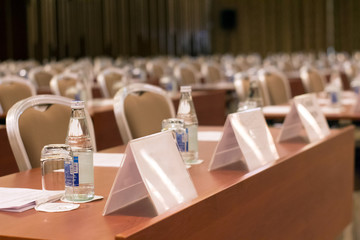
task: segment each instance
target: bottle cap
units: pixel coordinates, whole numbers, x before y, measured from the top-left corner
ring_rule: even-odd
[[[183,92],[191,92],[191,86],[181,86],[180,91]]]
[[[84,101],[79,101],[75,100],[71,102],[71,108],[76,109],[80,109],[84,108]]]

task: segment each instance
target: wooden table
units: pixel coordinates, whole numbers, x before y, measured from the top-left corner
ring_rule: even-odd
[[[60,213],[49,213],[37,212],[33,209],[22,213],[14,213],[0,212],[0,238],[10,239],[17,238],[66,239],[209,239],[334,239],[350,221],[352,216],[353,171],[353,127],[332,130],[330,135],[325,139],[316,143],[308,144],[298,141],[276,144],[281,159],[248,173],[232,168],[226,168],[211,172],[206,170],[217,142],[199,142],[199,154],[205,163],[191,167],[189,171],[199,196],[192,201],[178,206],[159,216],[154,216],[152,212],[146,210],[148,202],[140,202],[116,213],[103,217],[102,212],[116,173],[117,168],[95,168],[95,193],[104,196],[105,200],[83,204],[75,211]],[[40,188],[40,168],[0,177],[0,187],[21,187]],[[124,152],[124,146],[110,149],[106,152]],[[270,129],[275,138],[278,134],[280,129]],[[206,128],[206,130],[222,130],[218,127]]]
[[[355,105],[356,101],[355,97],[356,97],[353,93],[349,91],[345,91],[343,95],[344,95],[341,107],[332,109],[328,102],[327,104],[328,99],[324,99],[324,96],[318,98],[319,102],[319,106],[320,106],[327,120],[345,120],[360,121],[360,112],[355,112]],[[269,120],[274,119],[282,120],[285,118],[290,109],[290,104],[285,105],[271,106],[267,106],[263,108],[265,118]],[[281,109],[281,107],[284,111],[277,111],[274,109]],[[286,112],[285,109],[289,109]]]

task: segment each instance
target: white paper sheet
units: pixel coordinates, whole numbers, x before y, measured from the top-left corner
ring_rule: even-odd
[[[36,189],[20,188],[8,188],[0,187],[0,211],[21,212],[33,208],[38,204],[39,204],[60,199],[64,192],[65,191],[45,191]]]
[[[222,131],[202,131],[198,132],[198,141],[213,141],[217,142],[220,141],[222,135]]]
[[[93,160],[94,158],[94,166],[99,167],[120,167],[120,165],[123,159],[124,154],[120,153],[94,153]]]

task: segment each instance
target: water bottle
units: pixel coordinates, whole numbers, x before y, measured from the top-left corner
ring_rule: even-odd
[[[263,101],[259,87],[257,79],[253,78],[250,79],[249,93],[247,101],[251,102],[255,102],[256,103],[256,107],[262,107],[263,105]]]
[[[94,179],[93,156],[93,149],[86,118],[84,107],[84,101],[72,101],[71,107],[72,109],[66,142],[66,144],[70,146],[73,153],[72,162],[67,166],[65,166],[65,195],[66,199],[74,201],[84,201],[92,199],[94,196]]]
[[[181,86],[181,96],[180,100],[177,114],[177,118],[183,119],[188,137],[188,143],[185,150],[183,154],[183,159],[186,164],[198,164],[202,162],[198,160],[198,122],[191,94],[191,86]]]

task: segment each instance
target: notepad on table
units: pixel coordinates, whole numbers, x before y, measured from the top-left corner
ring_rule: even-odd
[[[64,191],[45,191],[36,189],[22,188],[10,188],[0,187],[0,211],[17,212],[22,212],[29,209],[33,208],[37,205],[42,203],[59,200],[64,193]]]

